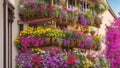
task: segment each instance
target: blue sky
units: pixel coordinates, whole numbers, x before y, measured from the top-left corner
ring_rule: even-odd
[[[109,3],[111,7],[117,16],[118,16],[118,12],[120,11],[120,0],[108,0]]]

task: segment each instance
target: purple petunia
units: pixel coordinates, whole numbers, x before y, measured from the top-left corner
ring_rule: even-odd
[[[87,26],[87,21],[82,13],[81,15],[80,13],[79,17],[79,21],[83,26]]]
[[[87,37],[82,40],[82,44],[80,45],[82,49],[83,48],[86,46],[89,46],[87,47],[92,48],[93,44],[92,40],[94,40],[90,37]]]

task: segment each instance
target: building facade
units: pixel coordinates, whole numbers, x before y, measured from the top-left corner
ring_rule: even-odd
[[[0,68],[15,68],[15,58],[17,54],[17,52],[16,48],[14,44],[14,40],[17,36],[20,30],[21,26],[21,24],[18,13],[19,13],[18,10],[19,0],[1,0],[0,5],[0,7],[2,11],[0,11],[0,24],[1,22],[0,27],[0,33],[1,31],[0,38],[1,38],[0,41],[0,46],[1,44],[0,51],[0,57],[1,55],[0,62]],[[110,5],[108,9],[108,10],[103,13],[102,16],[102,22],[103,20],[101,27],[98,31],[99,33],[103,35],[103,37],[105,37],[105,33],[106,25],[108,26],[110,25],[110,21],[111,23],[116,17],[114,13],[110,7]],[[27,28],[28,25],[24,25],[23,27],[24,29]],[[109,3],[105,0],[105,1],[107,4]],[[104,44],[101,45],[105,46]]]

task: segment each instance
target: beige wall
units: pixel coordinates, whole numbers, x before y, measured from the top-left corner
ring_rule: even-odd
[[[0,68],[3,68],[3,0],[0,0],[0,18],[1,16],[0,21],[0,33],[1,31],[0,36]]]
[[[107,10],[106,12],[102,14],[102,18],[103,16],[102,21],[101,28],[99,30],[99,35],[100,33],[103,37],[103,40],[105,40],[106,28],[105,24],[106,25],[109,26],[114,19],[115,19],[109,11]],[[102,48],[104,49],[106,45],[103,43],[102,44]]]

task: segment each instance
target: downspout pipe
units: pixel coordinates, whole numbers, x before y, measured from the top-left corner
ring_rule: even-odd
[[[3,0],[3,59],[4,57],[3,64],[4,62],[3,67],[4,68],[6,68],[6,0]]]

